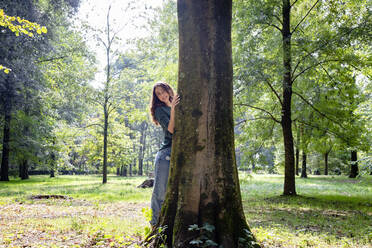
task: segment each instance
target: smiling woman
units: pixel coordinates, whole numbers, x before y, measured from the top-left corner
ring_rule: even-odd
[[[174,94],[173,90],[167,83],[159,82],[153,86],[152,97],[150,103],[150,111],[153,122],[157,125],[159,125],[163,128],[164,139],[160,149],[156,156],[155,163],[155,175],[154,188],[151,201],[152,216],[151,225],[154,226],[157,224],[158,218],[165,196],[169,172],[172,139],[172,135],[174,132],[174,125],[175,107],[179,102],[179,96]]]

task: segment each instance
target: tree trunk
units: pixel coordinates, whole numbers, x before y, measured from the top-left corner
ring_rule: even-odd
[[[10,143],[10,131],[11,113],[11,109],[10,98],[7,98],[7,100],[4,107],[4,119],[3,140],[2,158],[1,167],[1,176],[0,181],[9,181],[9,175],[8,177],[9,171],[9,163]]]
[[[305,151],[303,151],[302,156],[302,165],[301,178],[307,178],[307,155]]]
[[[146,131],[148,123],[144,121],[141,125],[141,129],[140,146],[138,160],[139,160],[138,169],[138,175],[142,176],[143,174],[143,161],[145,150]]]
[[[299,173],[299,157],[300,151],[298,147],[296,147],[295,162],[296,160],[295,167],[295,173],[298,177]]]
[[[29,179],[28,168],[28,159],[24,158],[23,157],[22,162],[20,165],[20,177],[22,180]]]
[[[244,216],[241,198],[235,157],[234,144],[232,89],[231,27],[232,1],[198,1],[178,0],[179,42],[179,84],[178,91],[182,100],[176,110],[176,119],[172,150],[170,174],[166,196],[157,226],[165,227],[163,235],[156,235],[154,247],[160,247],[164,243],[169,247],[185,248],[194,247],[189,241],[200,239],[203,234],[208,235],[208,239],[224,247],[259,247],[255,242]],[[216,228],[210,232],[200,230],[208,223]],[[199,227],[192,231],[188,230],[191,224]]]
[[[296,126],[297,133],[296,137],[297,137],[296,147],[295,158],[295,173],[298,177],[299,173],[299,163],[300,147],[301,138],[300,135],[301,135],[300,131],[300,127],[298,126]]]
[[[51,178],[55,177],[55,168],[56,160],[56,156],[54,151],[52,151],[51,156],[51,165],[50,176]],[[55,145],[55,140],[53,140],[53,145]]]
[[[120,176],[120,167],[117,167],[116,175],[119,176]]]
[[[349,178],[356,178],[359,173],[358,170],[357,155],[357,151],[351,151],[351,168]]]
[[[122,168],[121,174],[123,177],[127,177],[127,167],[123,165]]]
[[[324,154],[325,164],[325,170],[324,175],[328,175],[328,158],[329,152],[327,152]]]
[[[292,131],[291,108],[292,87],[291,70],[291,43],[290,20],[290,9],[291,9],[289,0],[283,0],[283,8],[282,12],[283,18],[283,27],[282,31],[283,43],[283,64],[284,68],[283,81],[283,92],[282,115],[281,123],[283,134],[285,153],[285,169],[284,190],[283,195],[296,195],[295,182],[295,169],[294,160],[293,137]]]
[[[107,107],[107,103],[105,103],[104,110],[104,143],[103,160],[103,184],[107,183],[107,145],[108,127],[108,118]]]

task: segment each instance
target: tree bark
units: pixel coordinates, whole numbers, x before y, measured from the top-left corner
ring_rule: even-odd
[[[325,170],[324,175],[328,175],[328,160],[329,152],[327,152],[324,154],[325,164]]]
[[[138,175],[142,176],[143,174],[143,160],[145,151],[145,147],[146,143],[145,144],[146,136],[146,132],[148,124],[144,121],[143,123],[142,121],[141,128],[140,145],[138,160],[139,160],[138,169]]]
[[[255,242],[244,216],[241,198],[235,157],[234,144],[232,88],[231,27],[232,1],[198,1],[178,0],[179,46],[179,72],[178,91],[182,100],[176,110],[176,121],[172,149],[170,174],[166,197],[157,226],[166,227],[162,235],[157,235],[155,240],[154,247],[160,247],[164,243],[169,247],[185,248],[196,247],[189,242],[198,239],[204,234],[208,235],[208,239],[224,247],[260,247]],[[216,228],[210,232],[200,230],[208,223]],[[189,231],[190,224],[199,226],[193,231]]]
[[[351,151],[351,168],[349,178],[356,178],[359,173],[358,169],[357,156],[357,151]]]
[[[9,171],[9,163],[10,143],[10,139],[11,109],[11,101],[10,97],[7,97],[4,106],[4,119],[3,140],[2,158],[1,167],[1,174],[0,181],[9,181],[9,175],[8,177]]]
[[[283,0],[283,10],[282,8],[283,24],[282,34],[283,42],[283,65],[284,69],[283,80],[283,93],[282,114],[281,123],[283,134],[285,153],[285,169],[284,190],[283,195],[296,195],[295,182],[295,170],[294,159],[293,136],[292,131],[291,108],[292,87],[291,68],[291,43],[290,20],[290,12],[291,6],[289,0]]]
[[[23,157],[22,162],[20,165],[20,177],[22,180],[29,179],[28,168],[28,159]]]
[[[299,157],[300,151],[298,147],[296,147],[295,160],[296,161],[295,166],[295,173],[298,177],[299,173]]]
[[[296,125],[296,129],[297,133],[296,137],[297,139],[296,145],[295,160],[295,173],[297,177],[299,174],[299,161],[300,149],[301,135],[300,131],[300,127]]]
[[[108,127],[108,118],[107,107],[107,103],[105,103],[104,110],[104,140],[103,163],[103,184],[107,183],[107,145]]]
[[[305,151],[303,151],[302,156],[302,165],[301,178],[307,178],[307,155]]]
[[[127,177],[127,168],[128,167],[124,166],[122,168],[122,175],[123,177]]]

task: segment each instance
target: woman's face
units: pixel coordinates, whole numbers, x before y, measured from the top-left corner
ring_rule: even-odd
[[[169,101],[169,96],[168,92],[161,87],[156,87],[155,89],[155,93],[158,98],[158,99],[164,103],[168,103]]]

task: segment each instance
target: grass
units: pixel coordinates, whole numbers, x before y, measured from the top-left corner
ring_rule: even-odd
[[[143,181],[145,177],[136,177],[126,178],[110,176],[106,185],[102,185],[100,176],[59,176],[55,178],[44,176],[32,176],[30,180],[13,180],[9,182],[0,182],[0,223],[5,224],[0,226],[0,247],[21,247],[28,244],[37,247],[136,247],[148,226],[145,216],[148,210],[152,189],[140,189],[136,187]],[[240,174],[240,181],[245,215],[254,234],[263,247],[371,247],[372,239],[372,176],[367,176],[357,179],[351,179],[341,176],[312,176],[306,179],[296,178],[297,197],[287,197],[281,196],[283,188],[283,176],[275,175],[254,175]],[[68,200],[31,200],[29,196],[37,194],[60,194],[72,197]]]
[[[261,175],[255,175],[254,177],[242,176],[241,181],[241,187],[243,203],[246,216],[252,230],[259,241],[267,247],[371,247],[372,237],[372,177],[368,176],[358,179],[349,179],[345,177],[317,176],[312,176],[306,179],[298,178],[296,180],[298,197],[281,196],[283,184],[283,176]]]

